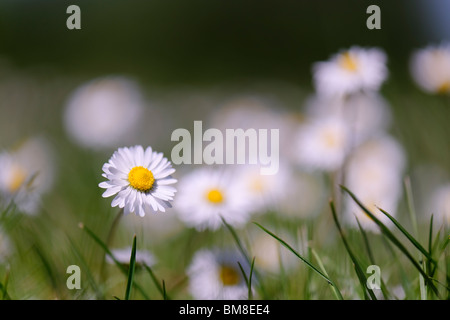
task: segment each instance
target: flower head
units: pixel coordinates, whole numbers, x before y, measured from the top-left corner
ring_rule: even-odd
[[[41,138],[32,138],[21,145],[16,149],[0,153],[0,198],[7,206],[11,201],[15,204],[19,211],[29,214],[35,214],[38,210],[41,197],[52,186],[54,177],[54,166],[51,148],[46,141]]]
[[[333,171],[337,169],[342,165],[350,147],[350,131],[346,124],[341,118],[333,117],[329,117],[321,119],[312,119],[305,124],[301,126],[296,137],[297,153],[296,157],[299,164],[306,169],[313,170]]]
[[[246,223],[248,219],[250,199],[241,183],[234,174],[228,171],[216,171],[213,169],[197,169],[184,177],[180,182],[177,203],[178,216],[183,222],[200,230],[207,229],[215,230],[222,226],[222,218],[231,225],[239,227]]]
[[[362,48],[354,46],[349,49],[333,55],[329,61],[315,63],[313,67],[314,77],[314,83],[318,93],[329,96],[342,96],[355,93],[361,91],[377,91],[380,87],[387,77],[388,73],[386,66],[386,56],[384,52],[377,48]]]
[[[133,213],[142,217],[147,213],[160,211],[165,213],[165,209],[171,207],[171,202],[177,189],[169,185],[176,183],[178,181],[171,176],[175,171],[170,162],[160,153],[153,151],[151,147],[144,148],[139,146],[120,148],[115,152],[107,163],[103,167],[103,172],[102,176],[109,180],[99,184],[100,188],[108,189],[103,193],[103,197],[108,197],[116,195],[112,202],[112,207],[124,208],[124,214]]]
[[[68,100],[64,116],[66,129],[75,142],[84,147],[95,149],[99,149],[113,147],[119,144],[127,142],[129,137],[134,133],[144,109],[141,95],[138,86],[132,81],[123,77],[107,77],[93,80],[81,86],[75,90]]]
[[[427,92],[432,93],[437,93],[450,94],[450,43],[444,43],[437,46],[430,46],[416,51],[412,56],[410,64],[410,68],[413,78],[420,87]]]
[[[249,271],[248,263],[237,254],[224,251],[203,250],[196,253],[187,271],[189,278],[189,291],[194,298],[200,300],[230,300],[247,299],[248,287],[237,262],[239,262],[248,275]]]

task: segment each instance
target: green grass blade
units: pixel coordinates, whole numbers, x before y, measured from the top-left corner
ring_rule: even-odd
[[[88,280],[98,299],[103,299],[104,296],[96,283],[91,271],[83,256],[75,244],[73,240],[69,237],[68,238],[70,244],[71,244],[73,251],[75,255],[86,275]]]
[[[252,263],[250,269],[250,271],[248,283],[248,300],[253,300],[252,282],[252,278],[253,274],[255,259],[257,257],[253,257]]]
[[[345,187],[341,185],[341,189],[348,193],[350,196],[361,209],[378,225],[381,231],[400,251],[405,255],[424,278],[427,283],[432,290],[437,296],[439,294],[435,285],[434,284],[419,264],[412,256],[406,248],[380,220],[374,216],[372,212],[366,208],[352,192]]]
[[[0,289],[2,293],[2,300],[11,300],[10,296],[9,295],[7,290],[9,279],[9,273],[10,275],[9,269],[8,269],[5,276],[4,284],[0,283]]]
[[[80,224],[79,227],[85,231],[105,252],[111,259],[121,272],[126,276],[128,276],[128,272],[126,268],[118,261],[109,249],[101,239],[97,237],[94,232],[93,232],[87,227],[83,224]],[[142,288],[141,286],[134,282],[133,284],[134,286],[141,294],[145,299],[149,300],[148,296]]]
[[[347,251],[354,265],[356,274],[361,285],[365,296],[369,294],[372,300],[378,300],[373,292],[373,291],[367,288],[367,279],[363,270],[359,262],[348,244],[348,243],[342,229],[338,219],[333,201],[330,201],[330,206],[333,218],[345,248]]]
[[[136,250],[136,235],[134,235],[133,240],[132,252],[131,253],[129,266],[128,275],[128,279],[125,294],[124,300],[129,300],[131,295],[131,292],[133,281],[135,270]]]
[[[436,262],[431,256],[429,252],[409,233],[408,232],[400,223],[387,212],[384,210],[380,208],[378,208],[381,212],[389,218],[394,224],[406,237],[428,260],[434,264],[436,264]]]
[[[162,281],[163,297],[164,300],[168,300],[166,292],[166,287],[165,282],[163,279]]]
[[[146,269],[150,276],[153,282],[160,293],[164,300],[170,300],[170,299],[166,292],[165,287],[161,286],[161,282],[158,280],[153,271],[148,265],[144,265],[145,270]],[[164,284],[164,281],[163,282]]]
[[[330,277],[329,276],[319,256],[315,250],[311,248],[311,250],[312,254],[317,261],[318,264],[322,272],[328,277]],[[335,295],[338,300],[343,300],[343,298],[338,288],[334,286],[333,287],[333,291]]]
[[[246,284],[248,287],[249,282],[248,278],[244,270],[244,269],[239,261],[237,261],[237,263],[244,278]]]
[[[256,222],[253,223],[258,226],[260,228],[265,232],[274,238],[290,251],[321,277],[329,284],[334,287],[336,287],[336,286],[332,280],[324,274],[317,268],[293,249],[292,247],[283,240]]]
[[[367,234],[364,229],[361,225],[358,218],[355,216],[358,226],[358,227],[361,232],[366,249],[367,252],[369,257],[369,260],[372,265],[376,265],[376,264],[368,239]],[[385,284],[382,278],[381,279],[381,290],[385,299],[389,299],[389,294]]]

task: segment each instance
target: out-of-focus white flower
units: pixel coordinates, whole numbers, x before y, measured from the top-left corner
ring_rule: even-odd
[[[151,267],[155,264],[156,260],[154,256],[148,251],[144,250],[136,250],[136,257],[135,261],[136,265],[143,265]],[[129,264],[132,251],[132,247],[128,247],[120,249],[115,249],[111,250],[111,252],[117,261],[122,264],[127,265]],[[114,264],[114,262],[108,254],[107,259],[108,263]]]
[[[383,209],[393,216],[395,216],[398,202],[402,194],[402,176],[405,164],[405,157],[403,149],[399,143],[391,137],[387,136],[383,136],[369,141],[359,147],[350,158],[346,169],[345,184],[365,206],[369,210],[380,220],[385,224],[390,225],[390,221],[378,208]],[[347,221],[352,225],[357,227],[356,216],[363,227],[378,233],[379,228],[364,211],[362,211],[354,201],[349,197],[345,197],[345,204]]]
[[[215,170],[211,168],[200,168],[189,173],[180,180],[179,187],[179,193],[176,200],[176,206],[179,218],[186,224],[200,230],[208,229],[215,230],[221,227],[223,223],[221,217],[229,224],[236,227],[243,226],[248,220],[251,205],[250,196],[237,176],[228,170]]]
[[[6,260],[10,255],[12,251],[12,248],[11,243],[9,238],[4,231],[3,228],[0,227],[0,264],[1,264],[6,261]]]
[[[450,183],[437,187],[431,196],[429,204],[429,210],[433,210],[429,214],[434,213],[434,220],[439,224],[444,223],[449,226],[450,224]]]
[[[103,197],[108,197],[117,194],[111,204],[113,208],[117,206],[124,209],[124,214],[134,213],[142,217],[147,213],[165,212],[165,208],[170,208],[176,189],[170,185],[178,181],[170,176],[176,171],[172,166],[171,162],[160,153],[153,151],[151,147],[144,148],[139,146],[119,148],[112,156],[108,162],[104,164],[102,176],[109,180],[99,184],[99,187],[107,189],[103,194]]]
[[[299,165],[308,170],[315,170],[332,171],[338,169],[343,163],[350,147],[350,131],[348,126],[341,118],[335,117],[329,117],[321,119],[313,119],[302,125],[299,130],[296,139],[296,144],[297,160]]]
[[[291,170],[286,163],[282,163],[277,173],[273,175],[261,175],[259,166],[255,165],[247,165],[237,170],[236,175],[243,185],[246,190],[246,194],[248,194],[251,205],[250,209],[252,213],[263,213],[269,210],[278,208],[282,202],[286,197],[286,190],[291,188],[290,187],[291,178],[290,180]]]
[[[67,103],[64,118],[66,128],[71,137],[82,146],[95,149],[114,147],[120,144],[127,144],[134,133],[142,114],[144,104],[138,87],[135,82],[123,77],[106,77],[93,80],[79,87],[70,97]]]
[[[322,62],[318,62],[313,65],[313,76],[315,88],[319,94],[330,96],[342,96],[362,91],[377,91],[388,76],[388,71],[386,65],[386,55],[381,49],[375,48],[363,48],[354,46],[349,49],[342,51],[332,56],[329,61]]]
[[[32,138],[21,144],[17,150],[5,151],[0,154],[0,197],[4,206],[12,202],[15,204],[19,211],[29,214],[35,214],[39,207],[41,196],[50,189],[53,183],[55,171],[54,165],[53,152],[48,143],[42,138]]]
[[[241,257],[238,254],[224,251],[201,250],[195,254],[187,271],[189,278],[189,291],[193,298],[199,300],[240,300],[248,298],[248,287],[237,262],[240,263],[247,275],[249,274],[249,267],[247,262]]]
[[[306,108],[307,116],[313,118],[336,117],[340,118],[345,122],[351,133],[352,145],[354,146],[373,136],[377,135],[387,129],[391,121],[391,113],[387,101],[380,95],[374,92],[369,93],[360,93],[349,96],[345,98],[333,98],[316,95],[311,98],[307,101]]]
[[[323,177],[317,173],[310,172],[296,171],[290,177],[289,184],[290,188],[285,189],[285,194],[284,201],[282,201],[279,213],[291,218],[311,218],[316,216],[327,202],[327,192],[325,189],[325,185]]]
[[[434,46],[429,46],[413,53],[410,63],[411,74],[418,85],[427,92],[432,93],[443,93],[450,94],[450,43],[444,43]]]

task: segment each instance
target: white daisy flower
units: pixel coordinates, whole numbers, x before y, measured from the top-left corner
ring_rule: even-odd
[[[450,226],[450,183],[449,183],[436,188],[431,197],[431,201],[430,201],[428,210],[433,210],[429,213],[434,213],[434,220],[439,224],[444,223],[448,226]]]
[[[390,214],[395,217],[398,202],[402,195],[402,179],[405,163],[405,159],[404,152],[400,144],[390,137],[387,136],[369,141],[358,148],[349,160],[346,172],[346,179],[345,183],[349,190],[353,192],[360,201],[382,222],[391,227],[390,221],[378,208],[385,210]],[[379,228],[371,219],[367,214],[363,212],[355,202],[348,195],[345,199],[345,212],[348,223],[357,227],[356,216],[363,227],[375,232],[379,232]]]
[[[180,180],[176,205],[178,216],[186,225],[194,227],[198,230],[210,229],[215,230],[221,227],[223,223],[221,217],[229,224],[236,227],[244,225],[248,220],[250,205],[250,197],[246,192],[238,178],[229,171],[220,171],[208,168],[202,168],[189,173]]]
[[[3,205],[6,206],[13,202],[20,212],[30,214],[35,214],[39,208],[41,196],[51,188],[54,178],[54,167],[53,154],[51,148],[45,140],[41,138],[32,138],[24,143],[17,149],[0,153],[0,197],[3,201]]]
[[[251,213],[263,213],[269,210],[277,208],[286,195],[286,189],[290,189],[291,175],[291,171],[287,164],[285,163],[280,165],[277,173],[273,175],[261,175],[259,166],[255,165],[248,165],[241,168],[236,172],[236,175],[243,185],[247,193],[252,204],[251,209]]]
[[[11,254],[12,250],[12,248],[11,243],[9,238],[2,228],[0,226],[0,265],[6,261]]]
[[[341,118],[348,126],[352,136],[352,144],[356,145],[386,130],[390,123],[392,118],[389,106],[386,100],[377,93],[373,92],[371,93],[359,93],[351,95],[344,99],[325,97],[320,95],[316,95],[307,100],[306,107],[306,115],[312,118],[335,117]]]
[[[93,80],[79,87],[70,97],[67,103],[65,111],[64,118],[66,129],[72,138],[81,146],[96,149],[114,147],[120,144],[128,143],[131,139],[140,119],[144,109],[144,105],[139,88],[134,82],[129,79],[122,77],[106,77]]]
[[[321,119],[313,119],[305,124],[301,125],[296,138],[297,161],[299,165],[308,170],[315,170],[332,171],[338,169],[343,163],[350,147],[350,132],[348,126],[340,118],[332,117]]]
[[[450,94],[450,42],[446,43],[443,43],[439,45],[427,47],[416,51],[412,56],[410,63],[411,74],[418,85],[427,92],[432,93],[443,93]]]
[[[136,257],[135,261],[136,265],[148,266],[150,267],[154,265],[156,261],[155,257],[149,252],[145,250],[136,250]],[[124,265],[128,265],[129,264],[132,251],[132,247],[127,247],[120,249],[112,249],[111,252],[118,262]],[[114,262],[108,254],[107,259],[108,263],[113,264]]]
[[[375,48],[362,48],[354,46],[349,49],[338,53],[332,56],[330,60],[325,62],[318,62],[313,65],[313,76],[315,88],[319,94],[330,96],[342,96],[362,91],[377,91],[388,76],[388,71],[386,65],[386,55],[381,49]]]
[[[236,254],[228,252],[205,250],[201,250],[196,253],[187,271],[189,278],[189,291],[193,298],[199,300],[240,300],[248,298],[248,288],[245,280],[239,267],[238,262],[239,262],[248,276],[249,272],[249,267],[246,261]]]
[[[171,176],[175,171],[170,162],[160,153],[153,151],[151,147],[144,148],[139,146],[120,148],[113,154],[108,163],[104,164],[102,176],[109,180],[99,184],[99,187],[107,189],[103,194],[104,198],[116,195],[111,204],[113,208],[117,206],[124,209],[124,214],[134,213],[142,217],[147,213],[160,211],[165,212],[166,208],[170,208],[176,189],[170,185],[178,181]]]

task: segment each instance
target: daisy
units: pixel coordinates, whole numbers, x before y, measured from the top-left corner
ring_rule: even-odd
[[[350,147],[350,132],[348,127],[342,119],[335,117],[329,117],[322,119],[313,119],[302,125],[297,133],[296,142],[297,161],[299,165],[306,169],[311,170],[334,171],[342,165]]]
[[[143,112],[144,106],[140,91],[136,83],[129,79],[122,77],[106,77],[93,80],[77,88],[69,98],[66,107],[64,116],[65,126],[67,131],[74,141],[84,147],[95,149],[99,149],[113,147],[119,144],[127,143],[133,135]]]
[[[249,267],[245,260],[236,254],[222,251],[200,250],[195,254],[190,265],[187,270],[189,281],[189,291],[194,298],[198,300],[240,300],[248,298],[248,288],[245,280],[239,267],[238,262],[239,262],[248,276],[249,272]]]
[[[343,96],[363,91],[377,91],[388,76],[388,71],[386,67],[386,56],[384,52],[377,48],[361,48],[356,45],[346,50],[338,53],[332,56],[330,60],[325,62],[318,62],[313,65],[313,76],[315,88],[319,94],[330,96]]]
[[[47,142],[41,138],[33,138],[26,141],[16,149],[0,153],[0,200],[3,200],[3,205],[6,206],[13,202],[19,211],[29,214],[34,214],[38,211],[42,195],[50,189],[53,183],[54,177],[54,163],[51,149]]]
[[[346,170],[346,185],[366,207],[369,210],[382,222],[390,226],[390,221],[378,208],[385,210],[390,214],[395,217],[398,203],[402,195],[402,176],[405,164],[405,159],[404,152],[400,144],[390,137],[384,136],[367,142],[358,148],[349,160]],[[375,232],[379,232],[379,228],[371,219],[350,197],[345,197],[345,213],[348,223],[357,228],[356,216],[363,227]]]
[[[150,266],[150,267],[154,265],[156,261],[155,257],[149,252],[144,250],[136,250],[136,257],[135,262],[137,266]],[[118,262],[124,265],[128,265],[129,264],[132,251],[132,247],[128,247],[120,249],[114,249],[110,251]],[[108,254],[107,261],[112,264],[114,263],[111,257]]]
[[[208,168],[206,169],[202,168],[194,171],[183,177],[179,185],[179,192],[176,204],[178,216],[186,225],[194,227],[198,230],[210,229],[215,230],[222,226],[222,218],[232,226],[239,227],[245,224],[248,220],[250,199],[238,178],[229,171],[218,171]]]
[[[414,52],[411,58],[410,65],[411,74],[418,85],[427,92],[432,93],[437,93],[450,94],[450,42],[434,46],[429,46]]]
[[[439,224],[443,222],[448,226],[450,225],[450,182],[437,188],[432,194],[430,203],[429,208],[433,208],[432,212],[435,216],[436,220]]]
[[[286,189],[289,189],[291,180],[290,178],[291,174],[290,169],[286,163],[280,165],[278,172],[273,175],[261,175],[259,166],[255,165],[247,165],[237,171],[236,176],[244,186],[252,204],[251,209],[251,213],[262,213],[268,210],[275,209],[285,197]]]
[[[170,185],[178,181],[171,176],[175,171],[170,162],[160,153],[154,152],[150,146],[145,149],[141,146],[118,148],[107,163],[103,165],[103,172],[102,176],[109,180],[100,183],[99,187],[107,189],[103,194],[104,198],[116,195],[111,204],[114,207],[118,206],[124,210],[124,214],[134,213],[142,217],[147,213],[160,211],[164,213],[166,208],[170,208],[176,189]]]
[[[386,100],[378,93],[372,92],[370,93],[359,93],[351,95],[345,99],[325,97],[320,95],[316,95],[307,100],[306,107],[306,115],[311,118],[336,117],[341,118],[348,126],[352,136],[353,143],[358,144],[386,130],[390,123],[392,118],[389,106]]]

